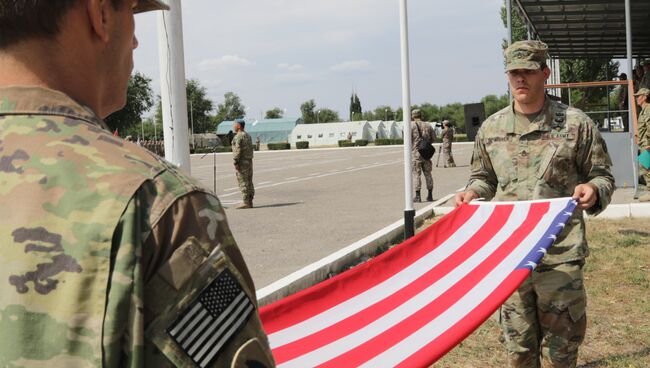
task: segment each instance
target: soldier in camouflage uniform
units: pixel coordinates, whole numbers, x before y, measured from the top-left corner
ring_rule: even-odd
[[[638,118],[638,145],[641,150],[646,150],[650,152],[650,131],[648,130],[650,123],[650,89],[646,88],[641,88],[635,95],[637,104],[642,108]],[[639,197],[639,202],[645,202],[650,201],[650,171],[639,164],[641,173],[644,178],[646,183],[646,193]]]
[[[236,134],[232,142],[232,149],[235,169],[239,187],[243,197],[243,202],[235,208],[239,209],[253,208],[253,200],[255,192],[253,184],[253,161],[254,149],[251,137],[245,130],[245,121],[238,120],[233,123],[233,130]]]
[[[650,89],[650,59],[647,59],[643,61],[643,69],[644,73],[640,83],[639,85],[639,89],[643,88],[647,88]]]
[[[577,209],[537,268],[501,308],[500,317],[503,330],[503,342],[508,352],[510,366],[518,367],[576,367],[579,345],[584,339],[586,327],[586,302],[582,270],[588,251],[585,235],[584,210],[595,216],[609,204],[614,188],[614,179],[611,173],[611,161],[604,141],[593,122],[582,112],[545,97],[544,84],[551,72],[544,62],[548,59],[547,45],[538,41],[522,41],[514,43],[505,51],[506,69],[514,101],[512,105],[490,116],[482,125],[476,137],[471,166],[471,176],[466,190],[456,195],[457,205],[482,197],[488,200],[512,201],[564,197],[573,197],[578,203]]]
[[[450,124],[448,120],[444,120],[442,124],[443,125],[442,138],[442,146],[445,162],[444,167],[456,167],[452,153],[453,129]]]
[[[134,2],[119,0],[96,2],[77,0],[18,0],[0,3],[0,189],[0,325],[0,367],[272,367],[274,362],[258,315],[253,281],[230,231],[220,200],[198,183],[144,149],[111,135],[101,118],[124,106],[136,40],[134,36],[134,13],[167,8],[162,2],[153,0]]]
[[[412,112],[411,132],[412,140],[412,176],[415,193],[414,202],[421,202],[421,175],[424,175],[428,191],[427,201],[433,201],[432,190],[433,190],[432,163],[431,159],[424,159],[419,153],[417,148],[420,142],[424,139],[432,143],[435,138],[435,133],[430,124],[426,123],[421,120],[421,111],[415,108]]]

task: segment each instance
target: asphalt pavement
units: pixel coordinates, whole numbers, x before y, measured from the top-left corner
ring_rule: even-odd
[[[254,159],[255,208],[243,210],[233,209],[241,200],[230,154],[192,155],[192,174],[209,188],[214,186],[214,167],[216,162],[216,192],[225,207],[229,225],[249,267],[257,288],[261,288],[366,236],[402,218],[404,209],[404,171],[402,146],[363,147],[256,152]],[[457,168],[444,168],[441,157],[439,167],[435,167],[437,155],[433,158],[434,199],[440,198],[459,189],[467,182],[472,145],[465,143],[452,146]],[[422,178],[423,196],[426,197],[426,185]],[[415,209],[427,206],[425,202],[415,205]]]

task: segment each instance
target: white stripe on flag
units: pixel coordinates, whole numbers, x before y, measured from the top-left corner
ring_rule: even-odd
[[[487,298],[522,261],[542,238],[561,209],[566,207],[566,202],[551,202],[549,211],[540,221],[529,235],[521,242],[519,246],[500,263],[482,280],[471,290],[450,308],[407,338],[365,363],[361,367],[393,367],[416,352],[436,338],[451,328]]]
[[[317,366],[353,349],[394,326],[415,313],[451,288],[491,254],[512,235],[515,230],[524,222],[528,214],[530,205],[526,204],[519,206],[515,206],[504,227],[478,251],[448,274],[412,298],[383,316],[360,329],[327,345],[326,345],[278,366],[284,368],[294,367],[299,368]],[[415,272],[419,275],[430,270],[430,267],[414,271],[412,266],[404,270],[408,272]],[[482,219],[490,216],[479,215]],[[408,277],[414,280],[416,277]],[[470,231],[473,235],[475,231]],[[458,249],[457,245],[454,250]]]
[[[175,336],[183,326],[184,324],[188,322],[188,321],[200,307],[200,303],[197,303],[191,310],[191,311],[187,313],[179,323],[170,332],[171,336]]]
[[[248,302],[248,305],[237,321],[233,324],[231,328],[227,331],[214,347],[209,355],[205,358],[201,364],[201,367],[203,368],[211,361],[214,356],[235,332],[237,329],[251,313],[253,309],[253,305]]]
[[[477,229],[481,228],[489,218],[494,209],[494,206],[481,206],[472,217],[442,244],[403,270],[381,283],[349,299],[342,303],[304,321],[269,335],[270,344],[273,349],[277,347],[282,346],[310,335],[353,315],[382,300],[400,290],[443,261],[471,238]]]
[[[208,313],[201,305],[201,308],[198,314],[194,316],[190,323],[183,329],[178,337],[174,336],[179,343],[182,343],[187,335],[187,334],[191,332],[194,328]],[[200,305],[200,303],[196,303],[198,304]]]

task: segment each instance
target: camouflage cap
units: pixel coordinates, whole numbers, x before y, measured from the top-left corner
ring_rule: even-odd
[[[646,88],[642,88],[638,90],[639,91],[635,93],[634,96],[646,96],[650,95],[650,89]]]
[[[642,61],[641,64],[643,66],[650,66],[650,59],[646,59]]]
[[[411,116],[413,118],[421,118],[422,114],[420,109],[414,109],[413,111],[412,109]]]
[[[540,69],[549,57],[548,52],[548,46],[544,43],[540,41],[518,41],[509,46],[504,52],[506,72],[507,71],[518,69]]]
[[[134,10],[134,13],[139,13],[146,12],[154,10],[169,10],[169,6],[163,1],[159,0],[139,0],[137,5]]]

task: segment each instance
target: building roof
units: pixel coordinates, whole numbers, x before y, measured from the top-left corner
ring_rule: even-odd
[[[246,120],[245,130],[249,133],[276,131],[292,131],[297,124],[302,124],[303,122],[302,118],[282,118],[278,119]],[[221,135],[226,134],[232,129],[233,121],[222,121],[217,128],[217,134]]]
[[[627,58],[626,46],[625,0],[515,0],[516,5],[525,19],[539,39],[548,44],[551,56],[562,58]],[[633,56],[650,57],[650,0],[630,0],[631,14],[632,46]]]

